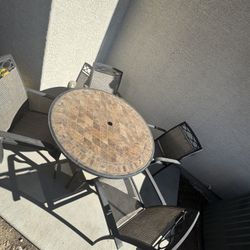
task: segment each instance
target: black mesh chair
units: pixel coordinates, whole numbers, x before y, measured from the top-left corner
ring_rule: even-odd
[[[82,88],[87,87],[91,88],[100,89],[113,94],[118,95],[118,90],[122,78],[123,72],[113,67],[108,65],[95,62],[93,65],[93,67],[89,64],[85,62],[76,80],[77,81],[71,81],[68,83],[68,87],[71,88]]]
[[[156,160],[151,163],[160,163],[166,166],[172,163],[176,164],[180,164],[180,160],[187,156],[195,153],[203,149],[197,137],[191,128],[186,122],[182,122],[168,131],[159,127],[149,124],[149,127],[156,129],[163,132],[160,136],[155,139],[155,158]],[[154,175],[155,175],[165,168],[161,168],[155,172],[151,166],[150,169]]]
[[[123,241],[134,245],[141,249],[177,249],[184,241],[191,231],[199,217],[199,212],[197,211],[182,208],[172,207],[161,205],[149,207],[144,207],[143,203],[134,183],[132,178],[121,180],[114,180],[101,178],[97,178],[94,182],[103,208],[104,213],[110,232],[116,243],[117,248],[121,247]]]
[[[60,152],[50,134],[48,126],[48,119],[47,114],[52,101],[53,101],[54,97],[42,92],[26,88],[24,86],[13,58],[11,55],[8,55],[0,57],[0,121],[0,163],[3,159],[3,146],[10,144],[17,146],[25,146],[36,150],[43,149],[48,151],[53,158],[57,161],[59,160]]]
[[[68,82],[67,87],[55,87],[43,90],[42,92],[43,92],[50,95],[51,97],[56,98],[56,97],[64,92],[65,92],[72,88],[80,89],[85,87],[89,87],[89,83],[90,75],[92,70],[92,66],[89,64],[85,62],[80,72],[77,77],[76,81],[72,80]]]
[[[88,87],[98,89],[100,89],[113,94],[117,95],[118,94],[118,90],[122,78],[123,72],[111,66],[104,64],[98,63],[94,63],[93,66],[89,79],[87,82]]]
[[[89,64],[85,62],[76,80],[76,84],[75,88],[80,88],[89,87],[89,81],[92,70],[92,66]]]

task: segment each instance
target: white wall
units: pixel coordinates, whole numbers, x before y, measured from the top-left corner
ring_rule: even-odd
[[[66,86],[69,80],[75,80],[82,66],[85,61],[92,63],[96,57],[117,4],[119,0],[24,0],[20,1],[12,0],[0,0],[0,55],[11,53],[16,61],[25,85],[38,89],[43,89],[58,86]]]
[[[58,0],[53,0],[51,11],[44,58],[41,83],[41,89],[56,86],[66,86],[69,80],[75,80],[84,62],[94,63],[96,57],[112,16],[117,4],[118,0],[76,0],[72,1]]]
[[[250,192],[250,70],[250,47],[250,1],[227,0],[207,1],[185,0],[164,0],[158,1],[132,0],[119,34],[116,39],[107,62],[114,65],[124,71],[124,76],[121,87],[121,94],[133,105],[137,108],[149,123],[154,123],[163,127],[168,128],[182,121],[186,120],[195,131],[204,149],[201,153],[183,161],[184,167],[206,184],[210,184],[216,193],[225,198],[231,197]]]
[[[44,52],[51,5],[51,0],[24,0],[20,1],[12,0],[0,0],[0,55],[9,54],[13,55],[20,71],[25,84],[27,86],[39,89],[43,63]]]

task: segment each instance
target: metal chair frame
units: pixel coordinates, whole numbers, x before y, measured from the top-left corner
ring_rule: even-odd
[[[4,131],[0,130],[0,163],[2,162],[4,154],[4,145],[10,144],[11,145],[18,146],[16,145],[24,146],[29,148],[33,148],[38,150],[43,149],[49,152],[52,157],[56,160],[56,164],[55,167],[57,167],[59,158],[61,153],[60,150],[53,145],[47,142],[45,142],[41,140],[18,134],[7,131]],[[35,95],[38,97],[46,98],[51,101],[54,100],[55,97],[48,94],[44,92],[28,88],[25,88],[27,94],[30,93]],[[11,70],[16,67],[16,69],[20,77],[20,74],[13,58],[11,55],[5,55],[0,58],[2,61],[5,60],[11,61],[13,64],[13,66]],[[15,124],[15,117],[12,122],[11,126],[12,128]],[[29,97],[21,108],[22,109],[29,100]],[[17,116],[18,114],[20,112],[17,112]]]
[[[99,73],[107,74],[113,76],[114,76],[114,78],[113,82],[115,82],[113,90],[113,94],[115,95],[119,95],[118,91],[121,81],[123,73],[122,71],[112,66],[96,62],[93,65],[93,66],[90,76],[89,74],[88,87],[92,88],[91,87],[91,83],[93,78],[94,71],[101,72]],[[112,83],[108,84],[111,85]]]
[[[90,83],[90,76],[93,69],[93,68],[89,63],[85,62],[83,65],[83,66],[80,71],[76,80],[76,87],[89,87]],[[86,81],[83,83],[80,82],[80,81],[82,74],[85,78],[86,76]]]
[[[202,150],[202,147],[197,137],[194,132],[191,128],[186,121],[183,122],[175,126],[168,130],[166,130],[162,128],[155,126],[155,129],[157,129],[163,132],[165,132],[153,140],[158,141],[164,136],[164,135],[170,132],[178,127],[181,127],[191,135],[191,137],[188,136],[187,133],[185,134],[184,135],[190,143],[194,142],[197,145],[195,150],[190,153],[184,155],[177,159],[178,161],[182,159],[187,156]],[[162,153],[164,153],[163,150]]]
[[[166,247],[162,248],[160,245],[165,239],[169,233],[173,233],[175,228],[185,216],[188,210],[184,209],[176,221],[173,225],[166,226],[165,230],[162,232],[152,246],[150,246],[145,242],[120,235],[116,222],[113,216],[111,207],[103,189],[99,181],[99,178],[96,178],[91,181],[95,186],[98,193],[99,197],[103,210],[109,230],[111,235],[114,239],[118,250],[122,245],[122,241],[124,241],[134,245],[142,249],[170,249],[170,248]],[[154,206],[155,207],[167,206],[166,202],[156,184],[152,176],[149,171],[146,171],[146,175],[150,178],[150,181],[154,188],[157,194],[161,201],[162,205]],[[175,245],[170,247],[172,249],[176,249],[182,244],[189,234],[197,221],[199,216],[199,211],[197,214],[192,224],[185,233]],[[143,209],[146,209],[143,204],[142,200],[135,184],[132,177],[130,177],[131,182],[133,185]],[[133,216],[131,220],[133,220]]]
[[[191,128],[186,121],[185,121],[167,130],[166,130],[160,127],[150,124],[148,124],[149,127],[160,131],[163,132],[163,133],[154,139],[155,143],[158,143],[159,146],[163,157],[156,157],[156,159],[152,161],[152,165],[158,163],[158,164],[162,164],[164,167],[159,170],[155,173],[152,175],[154,176],[156,175],[164,169],[171,164],[180,165],[182,165],[181,164],[180,160],[187,156],[197,153],[197,152],[202,150],[202,147],[197,137]],[[196,149],[193,150],[193,151],[183,155],[177,159],[173,159],[165,158],[165,154],[166,154],[161,146],[160,141],[158,141],[168,133],[180,126],[184,129],[187,133],[183,134],[188,141],[192,144],[196,144]],[[189,136],[187,135],[188,132]]]

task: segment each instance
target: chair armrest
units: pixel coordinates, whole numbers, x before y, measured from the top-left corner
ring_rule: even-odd
[[[3,137],[0,137],[0,163],[2,163],[4,154],[3,147]]]
[[[55,97],[51,95],[41,91],[35,90],[30,88],[26,88],[27,93],[31,93],[39,96],[47,98],[51,100],[54,100],[55,98]]]
[[[181,162],[177,160],[164,157],[158,157],[154,159],[153,160],[151,163],[151,164],[155,164],[157,163],[159,164],[170,163],[178,165],[181,165]]]
[[[46,114],[48,114],[50,106],[55,97],[44,92],[35,90],[34,89],[26,88],[27,93],[29,102],[29,109],[33,111],[40,112]]]
[[[146,176],[148,177],[150,182],[154,188],[160,201],[161,201],[162,205],[167,205],[167,204],[163,196],[156,183],[148,168],[146,168],[145,171]]]
[[[160,127],[150,124],[148,124],[148,127],[161,131],[165,133],[168,132],[166,130]]]
[[[46,98],[42,95],[33,94],[35,93],[33,92],[28,92],[29,109],[29,110],[38,112],[46,114],[48,114],[49,110],[50,107],[53,101],[52,99]]]
[[[68,90],[68,88],[64,87],[55,87],[53,88],[47,89],[43,91],[39,91],[27,88],[27,93],[29,102],[29,106],[30,110],[43,113],[48,115],[49,109],[54,99],[60,94]]]
[[[96,188],[102,207],[107,223],[109,227],[114,235],[119,235],[119,234],[114,217],[113,216],[111,208],[107,199],[104,191],[102,187],[100,182],[99,182],[98,178],[94,178],[96,179],[93,179],[94,184]]]
[[[151,162],[151,166],[155,164],[161,164],[163,167],[154,173],[153,172],[153,176],[155,176],[167,167],[170,166],[163,163],[168,163],[177,165],[181,165],[181,164],[178,160],[162,157],[158,157],[154,159]]]
[[[36,147],[42,149],[44,148],[53,150],[54,148],[53,146],[47,143],[45,143],[40,140],[17,134],[9,132],[1,131],[0,130],[1,145],[3,145],[5,143],[15,145],[17,144],[17,142],[29,145],[29,146]]]

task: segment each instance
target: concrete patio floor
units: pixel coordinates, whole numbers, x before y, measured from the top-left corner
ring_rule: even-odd
[[[24,152],[18,153],[11,150],[5,150],[4,160],[0,167],[0,215],[22,234],[39,248],[49,250],[62,249],[116,249],[115,242],[111,239],[102,240],[96,243],[94,242],[99,238],[109,234],[98,196],[93,187],[84,187],[77,194],[64,187],[72,174],[71,168],[65,159],[61,159],[62,166],[61,171],[55,180],[52,178],[53,174],[53,163],[47,152],[43,151],[37,152]],[[172,206],[176,201],[176,197],[178,190],[175,190],[178,179],[176,172],[172,170],[172,174],[161,175],[158,185],[163,189],[164,195]],[[142,193],[147,194],[147,202],[150,204],[158,203],[158,199],[154,195],[153,191],[144,179],[144,175],[140,174],[135,177],[135,181]],[[124,243],[122,249],[136,249],[134,246]],[[88,179],[95,177],[85,172],[85,177]]]

